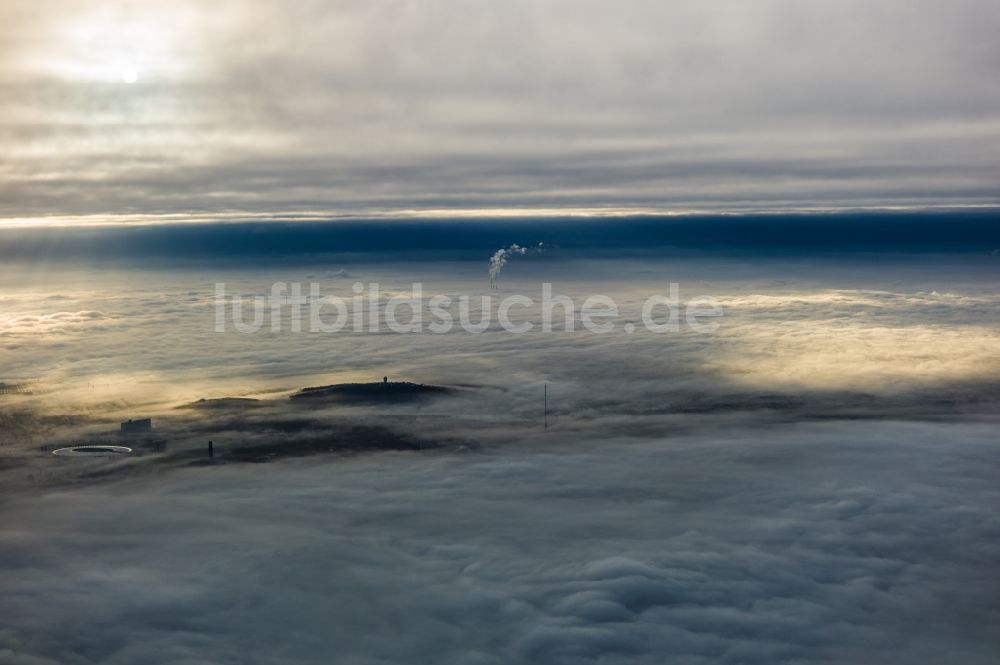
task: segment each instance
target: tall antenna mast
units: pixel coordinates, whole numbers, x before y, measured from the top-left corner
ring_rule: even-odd
[[[543,386],[543,428],[547,430],[547,383],[544,383]]]

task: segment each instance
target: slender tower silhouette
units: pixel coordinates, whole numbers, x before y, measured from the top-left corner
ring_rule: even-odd
[[[547,429],[547,383],[543,383],[543,429]]]

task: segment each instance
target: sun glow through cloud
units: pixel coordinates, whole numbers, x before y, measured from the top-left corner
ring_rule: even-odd
[[[28,54],[39,68],[49,76],[69,82],[136,83],[145,73],[156,72],[162,76],[177,76],[185,70],[185,57],[181,51],[183,40],[192,38],[191,9],[182,6],[168,12],[152,4],[140,4],[125,8],[95,8],[88,15],[67,15],[63,21],[52,21],[47,27],[53,46],[44,52]]]

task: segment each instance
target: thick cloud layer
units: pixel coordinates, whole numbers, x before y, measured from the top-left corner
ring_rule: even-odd
[[[498,291],[489,291],[486,251],[478,262],[352,263],[348,277],[325,257],[260,266],[122,268],[36,261],[0,265],[0,383],[19,388],[0,392],[0,664],[253,663],[819,663],[993,663],[1000,648],[995,574],[1000,498],[995,487],[1000,313],[994,257],[972,254],[833,258],[658,256],[637,260],[598,260],[589,255],[546,253],[507,266]],[[492,323],[483,333],[293,333],[286,305],[281,331],[215,333],[214,284],[223,281],[229,294],[267,295],[272,282],[319,282],[323,293],[350,297],[354,281],[381,284],[381,303],[423,281],[425,296],[539,295],[541,281],[580,302],[597,292],[613,297],[621,309],[612,332],[509,333]],[[716,298],[724,313],[714,334],[627,332],[648,296],[663,293],[678,281],[684,302],[701,293]],[[383,377],[452,385],[453,392],[417,402],[371,405],[288,399],[301,386]],[[38,447],[119,442],[118,420],[152,415],[152,435],[125,439],[136,453],[120,461],[59,458]],[[548,383],[549,429],[542,428],[542,385]],[[537,304],[514,317],[539,321]],[[194,402],[224,396],[259,400]]]
[[[6,119],[0,134],[2,217],[114,215],[143,219],[152,214],[203,215],[276,212],[534,208],[659,210],[997,204],[997,42],[1000,9],[987,0],[949,2],[863,1],[662,2],[639,0],[611,3],[555,0],[490,3],[438,0],[419,2],[222,2],[59,2],[6,2],[0,12],[0,114]]]
[[[0,574],[0,661],[12,665],[154,663],[722,663],[994,663],[1000,646],[994,567],[1000,554],[994,425],[831,424],[719,432],[715,436],[517,445],[476,453],[411,452],[321,463],[217,467],[7,501],[0,510],[5,563]]]

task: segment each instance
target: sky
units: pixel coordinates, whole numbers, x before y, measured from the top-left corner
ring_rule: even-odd
[[[1000,60],[1000,8],[990,0],[918,1],[603,2],[486,2],[443,0],[415,2],[112,2],[11,0],[0,9],[0,222],[194,220],[282,216],[503,214],[557,210],[579,214],[646,211],[660,212],[997,205],[1000,89],[994,83]]]

